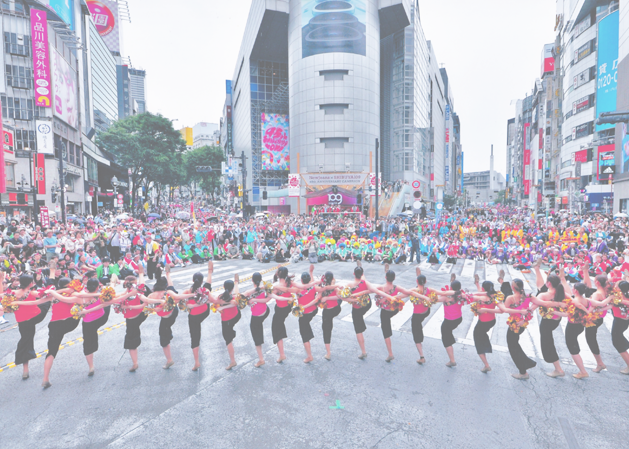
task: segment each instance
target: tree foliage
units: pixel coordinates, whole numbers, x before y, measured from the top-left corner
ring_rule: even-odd
[[[160,188],[165,185],[177,185],[186,177],[183,168],[183,153],[186,147],[185,143],[178,131],[174,129],[170,120],[158,114],[157,115],[146,112],[117,121],[106,131],[98,134],[96,142],[98,146],[112,153],[115,157],[117,163],[132,170],[131,178],[135,187],[152,183]],[[137,205],[134,188],[133,197],[133,203]]]
[[[185,177],[188,184],[196,182],[204,192],[209,193],[214,197],[215,189],[220,186],[221,172],[221,164],[224,160],[224,154],[221,148],[216,146],[204,146],[185,153],[183,159],[183,169],[185,173]],[[197,173],[196,166],[212,166],[212,173]]]

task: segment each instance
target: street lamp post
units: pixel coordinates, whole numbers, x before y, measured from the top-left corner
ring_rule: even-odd
[[[111,184],[114,190],[114,202],[113,204],[114,208],[114,212],[117,207],[118,207],[117,188],[120,184],[116,176],[114,175],[111,179]]]

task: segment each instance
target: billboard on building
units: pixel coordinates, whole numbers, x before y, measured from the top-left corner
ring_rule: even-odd
[[[79,112],[77,98],[77,78],[76,73],[69,64],[57,50],[51,51],[52,73],[54,101],[54,115],[72,127],[78,130],[78,118]]]
[[[617,10],[600,21],[598,25],[597,87],[596,114],[597,118],[603,112],[610,112],[616,110],[617,79],[617,73],[619,53],[619,13]],[[596,125],[596,131],[612,128],[614,124],[605,124],[603,125]]]
[[[600,181],[606,181],[610,179],[615,173],[615,144],[608,145],[598,146],[597,169],[597,179]]]
[[[54,155],[53,138],[53,131],[51,126],[51,122],[42,120],[36,120],[36,127],[37,151],[42,154]]]
[[[182,139],[186,142],[186,146],[192,146],[193,144],[193,129],[190,127],[184,127],[184,128],[180,130],[181,136],[182,134]]]
[[[67,24],[74,30],[74,17],[73,12],[74,0],[44,0],[44,3],[52,10]]]
[[[542,76],[547,73],[551,73],[554,72],[555,64],[555,59],[553,55],[554,44],[546,44],[543,49],[542,56]]]
[[[289,126],[289,119],[287,115],[267,113],[261,113],[261,120],[262,144],[262,170],[290,170]]]
[[[629,136],[627,130],[627,124],[623,122],[622,127],[622,152],[621,150],[622,158],[622,162],[621,173],[629,173]]]
[[[99,34],[103,39],[110,51],[120,53],[120,30],[118,8],[118,3],[108,0],[87,0],[87,5],[91,14],[94,23]]]
[[[31,9],[31,26],[33,65],[33,69],[35,96],[35,106],[49,108],[52,103],[50,59],[49,53],[48,34],[47,16],[46,12],[35,9]]]
[[[363,0],[301,0],[302,10],[302,58],[319,54],[336,52],[343,53],[351,53],[366,56],[366,6]]]

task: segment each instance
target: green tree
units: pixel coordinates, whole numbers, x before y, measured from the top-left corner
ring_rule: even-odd
[[[448,209],[453,208],[456,204],[456,196],[447,194],[443,194],[443,201],[444,207]]]
[[[132,193],[134,206],[137,206],[136,192],[138,187],[143,185],[149,187],[152,183],[160,193],[166,184],[175,185],[183,179],[182,156],[186,148],[185,142],[178,131],[174,129],[171,121],[159,114],[155,115],[148,112],[125,118],[116,122],[106,131],[98,134],[96,142],[98,146],[112,153],[115,157],[117,163],[132,170],[131,178],[134,188]]]
[[[209,193],[215,200],[215,189],[220,186],[221,171],[221,163],[225,160],[223,151],[220,147],[214,146],[204,146],[188,152],[183,155],[183,166],[185,174],[185,178],[188,184],[196,182],[205,193]],[[196,166],[212,166],[212,173],[197,173]]]

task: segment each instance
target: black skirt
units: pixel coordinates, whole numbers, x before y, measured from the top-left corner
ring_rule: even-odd
[[[314,336],[310,322],[316,316],[318,312],[318,307],[313,312],[309,313],[304,313],[303,316],[299,317],[299,328],[303,343],[309,342]]]
[[[453,320],[444,319],[441,327],[442,341],[445,348],[449,347],[456,343],[456,340],[453,335],[453,331],[460,325],[462,321],[462,316],[460,318]]]
[[[264,332],[263,323],[270,313],[269,307],[267,306],[265,311],[262,315],[256,316],[252,315],[250,324],[250,328],[254,343],[255,346],[261,346],[264,342]]]
[[[356,308],[352,307],[352,316],[355,333],[359,334],[363,333],[366,329],[366,325],[364,321],[364,316],[369,309],[373,306],[370,300],[367,305],[360,308]]]
[[[20,335],[15,355],[15,365],[19,365],[37,357],[34,348],[34,338],[36,331],[36,325],[43,321],[50,307],[50,302],[39,305],[40,313],[31,319],[29,320],[18,323],[18,328]]]
[[[98,338],[98,329],[106,324],[109,317],[111,306],[108,306],[103,309],[105,314],[99,318],[90,322],[83,321],[82,325],[83,331],[83,350],[85,356],[95,353],[98,349],[99,345]]]
[[[175,307],[169,317],[161,317],[159,328],[160,346],[163,348],[168,346],[173,338],[172,327],[175,322],[178,315],[179,308]]]
[[[510,355],[513,361],[521,374],[525,374],[527,370],[536,366],[536,362],[529,358],[524,352],[519,343],[520,336],[526,329],[522,328],[516,333],[509,328],[507,332],[507,343]]]
[[[240,309],[237,315],[233,318],[227,321],[222,321],[222,334],[225,341],[226,345],[228,345],[232,342],[236,335],[236,330],[235,332],[234,327],[241,317]]]
[[[64,320],[52,321],[48,324],[49,329],[48,350],[47,357],[56,357],[63,338],[67,333],[71,332],[77,328],[80,321],[73,318],[68,318]]]
[[[276,344],[283,339],[288,337],[287,336],[285,324],[285,320],[291,311],[291,309],[289,306],[285,307],[278,307],[276,303],[274,310],[274,315],[272,319],[272,329],[273,343]]]
[[[189,328],[191,339],[191,348],[193,349],[199,347],[200,343],[201,335],[201,323],[209,316],[210,312],[209,305],[205,312],[197,315],[193,315],[189,314],[188,319]]]
[[[134,318],[126,318],[126,332],[124,342],[124,349],[131,350],[136,350],[141,344],[141,336],[140,325],[147,319],[147,315],[141,312],[140,315]]]
[[[430,313],[430,308],[425,313],[421,314],[417,313],[412,316],[411,324],[413,337],[415,343],[419,344],[423,343],[424,338],[423,329],[423,321],[428,317]]]
[[[477,354],[481,354],[492,353],[492,348],[488,333],[491,328],[493,328],[496,323],[495,318],[491,321],[487,322],[478,321],[474,329],[473,334],[474,341],[477,352]]]
[[[398,310],[393,311],[389,310],[381,309],[381,313],[380,315],[382,332],[385,339],[390,338],[392,335],[391,318],[397,314]]]

